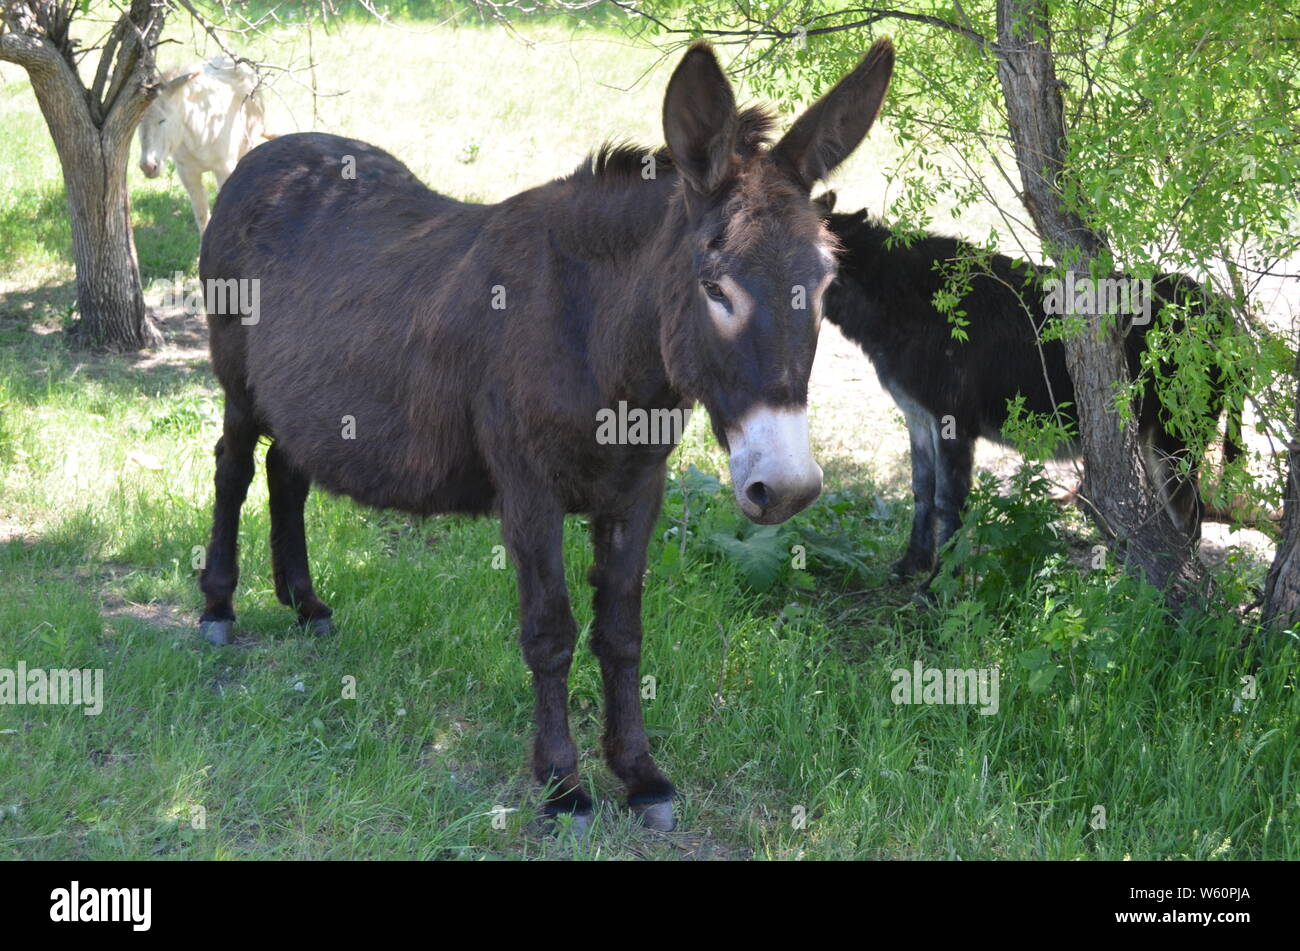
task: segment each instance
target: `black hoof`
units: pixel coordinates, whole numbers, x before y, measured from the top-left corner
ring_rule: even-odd
[[[659,832],[672,832],[676,825],[673,809],[672,800],[630,806],[631,810],[640,820],[645,827]]]
[[[209,643],[215,646],[222,646],[229,645],[233,638],[233,620],[221,619],[205,620],[200,621],[199,631],[201,636]]]
[[[301,619],[300,623],[304,630],[308,633],[315,636],[327,636],[336,633],[331,616],[320,617]]]

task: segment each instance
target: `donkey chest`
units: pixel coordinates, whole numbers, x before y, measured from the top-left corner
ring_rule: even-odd
[[[652,473],[660,470],[680,439],[681,428],[673,423],[640,421],[633,407],[624,415],[612,410],[586,428],[569,432],[566,438],[553,438],[543,446],[536,445],[529,465],[571,512],[590,512],[620,508],[628,496],[639,491]]]

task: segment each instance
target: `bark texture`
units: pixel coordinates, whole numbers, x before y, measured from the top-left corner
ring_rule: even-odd
[[[1296,442],[1300,430],[1300,383],[1298,381],[1296,406],[1288,455],[1288,474],[1280,538],[1275,556],[1266,579],[1262,612],[1265,624],[1279,628],[1288,627],[1300,620],[1300,443]],[[1295,373],[1300,382],[1300,355],[1298,356]]]
[[[1195,541],[1169,518],[1144,462],[1136,424],[1125,425],[1111,406],[1116,389],[1129,381],[1123,344],[1116,329],[1106,327],[1098,315],[1083,315],[1088,327],[1064,340],[1068,368],[1075,385],[1080,434],[1085,463],[1084,493],[1092,519],[1109,539],[1117,559],[1130,571],[1166,592],[1171,605],[1177,606],[1205,590],[1208,580],[1197,556]],[[998,0],[996,49],[998,72],[1023,188],[1021,198],[1047,250],[1059,265],[1071,260],[1076,271],[1086,271],[1105,246],[1102,238],[1076,213],[1064,207],[1059,193],[1067,146],[1061,83],[1055,74],[1047,6],[1043,0]]]

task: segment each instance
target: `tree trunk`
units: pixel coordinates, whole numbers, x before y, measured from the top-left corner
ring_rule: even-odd
[[[125,143],[109,141],[107,134],[76,134],[69,152],[60,151],[69,207],[80,319],[79,333],[92,345],[131,350],[158,344],[162,337],[149,320],[144,300],[130,216],[130,200],[126,177],[130,138]]]
[[[1300,383],[1298,383],[1290,445],[1288,449],[1288,476],[1279,544],[1265,582],[1262,616],[1266,625],[1278,628],[1288,627],[1300,620]],[[1300,356],[1298,354],[1295,373],[1300,381]]]
[[[156,345],[162,337],[149,320],[145,305],[131,223],[127,173],[133,125],[126,127],[112,115],[98,128],[92,120],[84,95],[71,95],[66,81],[40,82],[33,76],[34,90],[59,155],[68,200],[80,322],[79,333],[92,345],[127,350]]]
[[[1124,426],[1111,404],[1116,388],[1128,382],[1128,370],[1123,343],[1116,329],[1105,325],[1099,315],[1083,315],[1086,331],[1069,335],[1064,342],[1067,366],[1074,384],[1085,471],[1083,491],[1093,520],[1112,544],[1114,554],[1127,570],[1163,590],[1172,606],[1203,590],[1207,583],[1192,539],[1168,517],[1143,459],[1135,422]],[[1066,132],[1060,82],[1055,73],[1046,0],[997,0],[998,71],[1023,188],[1021,198],[1049,252],[1059,266],[1070,260],[1074,269],[1087,270],[1105,246],[1100,236],[1072,211],[1062,206],[1059,187],[1066,151]]]

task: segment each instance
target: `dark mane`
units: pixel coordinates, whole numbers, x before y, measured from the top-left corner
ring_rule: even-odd
[[[572,182],[585,180],[599,183],[620,184],[642,180],[646,156],[652,156],[656,175],[672,173],[676,169],[665,145],[652,149],[625,142],[607,142],[592,154],[568,177]],[[741,158],[749,158],[770,144],[776,121],[775,117],[765,106],[753,105],[740,112],[738,122],[738,136]]]
[[[610,143],[604,144],[587,158],[571,176],[571,180],[589,180],[599,183],[619,184],[642,179],[646,156],[652,157],[655,167],[655,174],[672,172],[675,168],[667,148],[662,146],[655,150],[625,142],[621,143]]]

